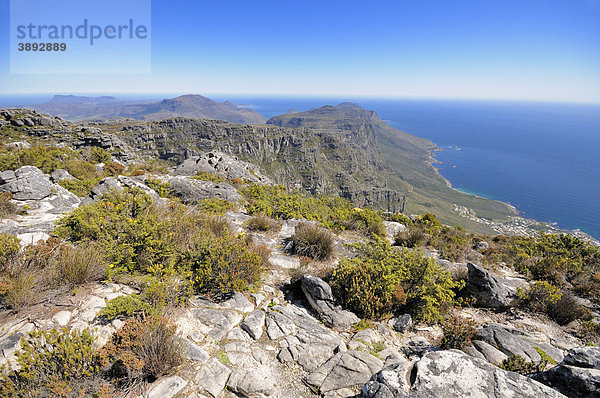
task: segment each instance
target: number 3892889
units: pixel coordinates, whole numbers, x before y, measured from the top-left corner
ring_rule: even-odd
[[[36,51],[40,52],[45,51],[54,51],[56,52],[61,51],[66,51],[67,47],[66,43],[18,43],[18,51]]]

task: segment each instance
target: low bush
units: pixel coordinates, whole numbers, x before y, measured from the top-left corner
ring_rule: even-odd
[[[584,320],[588,320],[593,317],[591,311],[582,305],[581,305],[579,301],[570,291],[563,290],[560,299],[548,304],[546,311],[549,316],[560,325],[565,325],[571,322],[579,319]]]
[[[334,251],[334,241],[333,234],[329,231],[316,225],[310,224],[301,224],[296,227],[295,234],[291,237],[292,247],[292,253],[302,256],[306,256],[318,260],[324,260],[330,257]]]
[[[89,194],[92,190],[98,183],[102,179],[99,177],[95,178],[87,179],[77,179],[71,180],[65,179],[58,182],[59,185],[73,193],[79,197],[83,197]]]
[[[213,198],[211,199],[207,199],[197,204],[197,209],[205,213],[215,215],[222,215],[230,211],[236,209],[233,203],[229,201],[217,198]]]
[[[100,371],[101,360],[100,356],[93,348],[93,337],[87,329],[81,332],[74,330],[73,331],[53,329],[49,331],[37,331],[31,332],[25,337],[21,339],[20,348],[16,354],[17,369],[4,368],[0,373],[0,397],[91,397],[89,389],[93,379]]]
[[[445,319],[442,324],[442,328],[444,335],[440,346],[444,349],[462,349],[471,344],[471,340],[475,334],[477,325],[473,320],[458,316],[452,316]]]
[[[6,273],[10,271],[10,266],[18,256],[21,249],[20,240],[16,236],[7,234],[8,233],[2,233],[0,236],[0,273]]]
[[[538,281],[533,284],[527,292],[520,292],[519,296],[525,307],[540,312],[546,312],[549,306],[558,302],[562,296],[560,289],[548,282],[544,281]]]
[[[145,183],[148,187],[152,189],[162,198],[172,198],[176,197],[175,192],[170,183],[161,181],[161,180],[149,177],[145,179]]]
[[[382,237],[386,235],[386,230],[381,216],[377,212],[372,209],[368,209],[354,208],[350,215],[346,225],[352,226],[347,229],[361,230],[366,236],[377,237]]]
[[[176,335],[176,329],[166,318],[158,317],[150,317],[144,320],[134,318],[127,320],[121,329],[117,331],[109,341],[100,351],[103,365],[110,368],[108,375],[118,386],[131,386],[147,381],[151,382],[168,373],[181,364],[184,358],[184,345]]]
[[[245,225],[248,230],[253,231],[261,231],[265,232],[268,231],[277,230],[281,228],[280,224],[276,221],[262,214],[259,214],[252,217],[246,221]]]
[[[239,235],[235,237],[228,236],[210,239],[198,239],[195,246],[182,253],[179,263],[192,272],[194,286],[198,291],[216,295],[220,295],[235,291],[242,291],[259,281],[265,265],[261,250],[248,243],[243,236]]]
[[[89,244],[86,246],[76,246],[64,245],[60,246],[55,264],[58,278],[73,285],[79,285],[103,279],[106,275],[106,265],[103,260],[103,256],[99,249],[93,244]]]
[[[454,290],[462,287],[462,283],[453,281],[449,273],[443,269],[432,259],[424,256],[419,252],[398,249],[393,247],[385,239],[356,245],[357,257],[341,259],[339,266],[332,274],[333,292],[343,305],[356,312],[359,316],[369,318],[380,318],[395,313],[410,313],[416,320],[432,323],[442,320],[442,313],[445,306],[453,305],[455,294]]]
[[[21,251],[20,242],[17,237],[5,233],[0,235],[0,296],[2,303],[15,310],[19,310],[30,305],[33,300],[36,296],[35,288],[38,278],[38,271],[34,266],[33,262],[27,258],[29,251]]]
[[[194,177],[191,178],[200,180],[204,181],[207,181],[215,183],[219,183],[224,182],[227,180],[221,176],[220,175],[204,171],[198,171]]]
[[[526,361],[526,359],[519,355],[515,355],[503,360],[499,367],[505,370],[515,372],[523,375],[527,375],[539,372],[543,370],[546,366],[548,362],[542,361],[538,364],[533,363],[529,361]]]
[[[108,301],[106,306],[98,313],[98,317],[102,318],[107,321],[111,321],[117,318],[124,318],[139,317],[152,316],[157,314],[157,309],[137,294],[131,294],[133,295],[120,296]]]
[[[428,240],[428,236],[425,231],[425,229],[419,226],[415,226],[402,231],[398,232],[395,237],[395,244],[401,246],[411,248],[415,248],[419,247],[424,244]]]

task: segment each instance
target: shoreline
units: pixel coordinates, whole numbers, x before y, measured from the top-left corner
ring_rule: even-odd
[[[600,240],[597,239],[579,229],[569,229],[561,228],[557,222],[545,222],[534,219],[521,216],[517,208],[510,203],[495,199],[488,198],[475,193],[463,191],[452,186],[452,183],[440,173],[439,169],[434,166],[435,163],[441,164],[443,163],[435,158],[435,152],[444,150],[436,146],[429,151],[430,165],[436,174],[445,181],[447,187],[463,194],[500,203],[506,206],[513,214],[507,222],[503,222],[477,217],[474,211],[464,206],[453,204],[454,211],[463,217],[475,222],[486,225],[500,234],[521,235],[532,236],[540,232],[556,234],[568,234],[579,238],[589,242],[594,245],[600,247]]]

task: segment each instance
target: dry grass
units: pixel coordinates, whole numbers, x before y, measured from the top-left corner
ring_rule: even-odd
[[[329,258],[333,254],[334,248],[334,243],[333,234],[328,230],[318,226],[310,224],[300,224],[296,229],[295,233],[291,238],[293,245],[292,252],[297,255],[309,257],[318,260],[324,260]]]
[[[282,227],[276,220],[272,219],[265,215],[260,214],[250,218],[246,223],[246,228],[251,231],[262,231],[264,232],[269,231],[278,230]]]
[[[4,218],[9,217],[16,214],[17,210],[16,206],[11,202],[12,194],[3,191],[0,195],[0,218]]]
[[[90,245],[86,247],[82,246],[75,247],[67,245],[62,245],[59,250],[58,255],[55,261],[55,269],[59,280],[67,282],[74,285],[79,285],[94,281],[100,280],[106,276],[106,266],[102,258],[102,254],[96,246]]]
[[[426,241],[428,236],[424,230],[419,227],[415,226],[403,231],[398,233],[395,238],[395,243],[400,246],[414,248],[421,246]]]

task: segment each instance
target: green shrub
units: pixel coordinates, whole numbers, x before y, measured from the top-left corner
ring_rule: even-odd
[[[316,225],[308,224],[301,224],[296,227],[295,234],[290,238],[293,244],[292,249],[292,253],[302,256],[306,256],[318,260],[324,260],[328,258],[333,254],[334,248],[334,243],[333,234],[329,231]]]
[[[91,162],[96,163],[102,163],[107,164],[112,161],[111,160],[112,157],[110,153],[102,148],[93,146],[89,149],[89,153],[87,157]]]
[[[128,318],[140,316],[142,317],[156,315],[158,310],[140,296],[141,295],[133,294],[132,295],[120,296],[110,300],[107,302],[107,306],[98,313],[98,316],[107,320],[108,321],[118,318]]]
[[[534,373],[540,372],[546,367],[547,363],[543,361],[539,364],[535,364],[526,360],[526,359],[519,355],[515,355],[503,360],[499,367],[505,370],[515,372],[524,375],[528,375]]]
[[[162,198],[172,198],[176,197],[175,192],[170,183],[161,181],[161,180],[148,177],[145,181],[145,183],[148,187],[152,189]]]
[[[0,272],[3,273],[8,272],[10,263],[17,257],[19,253],[21,248],[20,241],[16,236],[5,233],[0,233]]]
[[[219,183],[224,182],[227,180],[221,176],[220,175],[204,171],[198,171],[194,177],[191,178],[200,180],[204,181],[207,181],[215,183]]]
[[[323,196],[315,197],[303,195],[299,193],[288,192],[286,188],[282,186],[270,186],[250,185],[242,188],[241,191],[247,201],[246,210],[250,215],[263,214],[269,217],[280,219],[303,218],[312,221],[318,221],[327,228],[338,228],[343,229],[344,223],[349,217],[354,207],[350,201],[337,197]]]
[[[253,231],[265,231],[263,232],[280,229],[280,224],[276,221],[262,214],[259,214],[252,217],[246,221],[245,225],[248,230]]]
[[[444,335],[441,345],[442,349],[462,349],[471,344],[471,340],[476,332],[476,323],[472,320],[467,318],[456,316],[452,316],[445,319],[442,324],[442,328]]]
[[[197,209],[205,213],[216,215],[222,215],[230,211],[235,209],[234,204],[229,201],[217,198],[210,199],[206,199],[196,205]]]
[[[356,208],[350,213],[349,221],[350,225],[354,224],[352,229],[360,230],[367,235],[373,237],[379,236],[381,237],[386,235],[386,228],[380,215],[372,209],[364,208],[366,209]]]
[[[78,197],[82,197],[87,196],[98,183],[102,178],[93,178],[91,179],[77,179],[71,180],[65,179],[58,182],[59,185],[73,193]]]
[[[117,271],[130,271],[140,270],[145,272],[157,264],[166,264],[173,251],[170,240],[170,232],[165,220],[161,220],[152,210],[152,200],[139,189],[129,189],[122,192],[109,192],[100,201],[78,208],[58,222],[54,233],[58,236],[76,243],[91,241],[98,241],[98,248],[107,254],[107,259]]]
[[[443,269],[432,259],[424,256],[419,252],[398,249],[393,247],[385,240],[355,245],[358,256],[341,260],[338,268],[333,272],[332,281],[334,293],[343,305],[357,313],[360,317],[379,318],[393,313],[410,312],[416,320],[431,323],[442,320],[443,305],[453,305],[455,294],[454,289],[462,287],[462,283],[453,281],[449,273]]]
[[[521,300],[523,300],[525,307],[529,308],[535,311],[542,312],[546,312],[549,306],[558,302],[562,296],[560,289],[548,282],[544,281],[537,281],[530,287],[529,291],[524,293],[522,291],[519,295]]]
[[[0,396],[7,397],[64,397],[91,396],[85,393],[88,386],[83,381],[97,375],[100,369],[100,357],[93,347],[93,337],[87,329],[81,332],[53,329],[49,331],[38,331],[30,332],[27,337],[21,338],[21,349],[16,353],[17,369],[13,370],[4,368],[0,375]]]
[[[17,210],[16,206],[11,202],[12,194],[7,192],[0,192],[0,218],[5,218],[16,214]]]
[[[192,271],[193,275],[193,282],[196,289],[201,292],[205,292],[217,295],[228,293],[234,291],[242,291],[259,281],[264,267],[264,259],[259,251],[245,240],[243,236],[239,235],[235,237],[227,236],[209,239],[199,239],[195,246],[182,253],[179,263]]]

